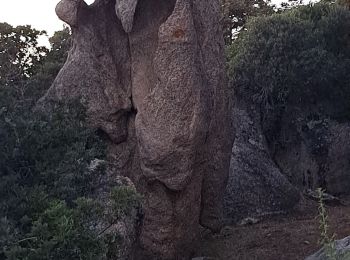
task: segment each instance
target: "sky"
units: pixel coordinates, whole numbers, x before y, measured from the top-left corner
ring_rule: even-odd
[[[31,24],[34,28],[47,31],[49,35],[52,35],[55,31],[63,29],[63,22],[59,20],[55,12],[55,7],[60,0],[0,0],[0,22],[6,22],[10,24],[15,26],[20,25],[24,25]],[[95,0],[84,0],[90,4]]]
[[[57,17],[55,13],[55,7],[59,0],[0,0],[0,22],[6,22],[12,25],[24,25],[28,24],[32,25],[35,29],[45,30],[51,35],[56,31],[63,28],[63,23]],[[84,0],[90,5],[95,0]],[[276,1],[281,1],[279,0],[273,0]]]
[[[63,23],[58,18],[55,13],[55,6],[61,0],[0,0],[0,22],[6,22],[10,24],[15,26],[20,25],[25,25],[29,24],[33,27],[40,30],[46,30],[50,36],[56,31],[63,29]],[[84,0],[90,5],[95,0]],[[273,0],[273,2],[279,2],[283,0]]]
[[[24,25],[31,24],[35,29],[46,30],[51,35],[55,31],[59,30],[63,28],[63,24],[57,17],[54,10],[56,5],[60,0],[0,0],[0,22],[6,22],[10,24],[15,26],[20,25]]]
[[[28,24],[37,29],[46,31],[50,37],[54,32],[63,29],[63,22],[59,20],[55,12],[55,7],[60,0],[0,0],[0,22],[6,22],[14,26],[23,25],[28,25]],[[39,41],[41,45],[48,45],[48,41],[46,37],[42,37]],[[90,4],[95,0],[84,0]]]

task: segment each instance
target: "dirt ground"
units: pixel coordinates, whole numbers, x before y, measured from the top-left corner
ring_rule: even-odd
[[[200,248],[196,255],[210,257],[220,260],[301,260],[317,251],[321,247],[318,243],[320,236],[319,225],[317,215],[317,203],[313,202],[309,202],[301,208],[287,215],[271,217],[263,220],[256,224],[247,226],[227,226],[220,234],[214,235],[207,231],[203,233]],[[334,233],[337,239],[341,239],[350,235],[350,205],[346,206],[327,206],[331,234]]]

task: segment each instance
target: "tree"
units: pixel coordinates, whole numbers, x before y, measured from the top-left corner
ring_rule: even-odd
[[[46,31],[39,31],[28,26],[23,26],[13,27],[6,23],[0,23],[0,84],[10,84],[27,77],[33,76],[43,58],[48,52],[47,48],[42,46],[38,46],[38,37],[46,35]]]
[[[350,68],[350,50],[349,46],[350,10],[335,4],[320,3],[314,5],[302,6],[280,14],[275,14],[269,17],[261,17],[251,20],[247,25],[247,31],[243,32],[240,38],[231,46],[230,55],[230,72],[232,80],[232,85],[235,89],[237,95],[256,105],[262,113],[263,119],[280,112],[287,106],[294,102],[301,105],[314,104],[330,104],[324,112],[330,117],[340,120],[350,117],[350,78],[349,74]]]
[[[3,52],[1,53],[3,74],[0,83],[0,260],[15,260],[58,259],[63,260],[82,259],[91,260],[107,258],[109,246],[115,251],[119,250],[120,241],[117,234],[113,234],[109,237],[102,236],[97,227],[105,229],[127,214],[138,205],[139,197],[132,188],[120,186],[114,187],[104,199],[111,202],[110,216],[106,216],[106,207],[98,198],[96,190],[105,174],[106,166],[106,147],[103,141],[97,134],[96,129],[89,128],[85,122],[86,109],[79,101],[64,103],[58,102],[52,103],[52,110],[48,113],[34,108],[38,100],[50,86],[58,71],[62,66],[70,46],[68,28],[56,33],[50,40],[52,45],[50,51],[37,46],[36,36],[40,33],[27,27],[12,27],[6,24],[7,36],[1,33]],[[24,36],[19,40],[15,36],[19,29]],[[16,69],[16,78],[10,73],[12,69]],[[27,56],[23,55],[25,51],[31,52]],[[22,63],[15,63],[16,59],[22,60]],[[104,186],[104,192],[109,190]],[[45,54],[39,50],[45,50]],[[18,28],[27,29],[22,31]]]
[[[49,43],[50,41],[51,48],[47,55],[45,59],[45,63],[55,64],[60,68],[62,67],[67,58],[68,54],[69,51],[72,45],[71,36],[71,32],[68,26],[64,26],[63,30],[59,31],[56,31],[53,36],[49,38]]]
[[[0,100],[2,100],[2,106],[8,108],[16,106],[25,106],[22,111],[27,111],[36,103],[39,98],[43,96],[54,80],[59,71],[62,67],[68,54],[71,45],[69,28],[65,27],[62,31],[57,31],[50,39],[51,49],[39,46],[37,40],[39,36],[46,36],[44,32],[40,32],[27,26],[13,27],[7,24],[0,24],[0,28],[3,28],[3,33],[0,33],[0,47],[3,51],[0,54],[1,63],[0,68]],[[22,39],[27,39],[26,41],[17,43],[18,39],[16,35],[19,31],[24,35]],[[15,60],[21,57],[22,60],[21,64]],[[9,38],[5,35],[10,35]]]
[[[271,0],[222,0],[223,20],[224,36],[226,45],[232,44],[234,40],[238,38],[239,33],[246,28],[246,24],[250,18],[261,16],[269,16],[275,13],[280,13],[287,10],[297,7],[304,4],[304,0],[287,0],[286,2],[282,2],[279,7],[272,3]],[[348,1],[346,0],[340,0],[343,1]]]
[[[0,120],[0,259],[75,259],[81,257],[85,259],[98,259],[104,252],[103,241],[99,240],[85,225],[97,217],[97,206],[92,207],[95,202],[83,199],[92,195],[93,182],[103,169],[98,166],[93,173],[88,168],[91,161],[104,158],[104,146],[101,140],[97,137],[94,129],[88,129],[84,123],[86,109],[80,104],[55,104],[55,109],[49,114],[32,110],[37,101],[49,87],[63,64],[68,47],[68,31],[57,32],[52,39],[52,46],[50,52],[47,48],[38,46],[37,38],[45,34],[27,26],[19,26],[15,28],[7,24],[0,24],[1,40]],[[82,212],[81,205],[89,203],[89,212]]]
[[[237,36],[240,31],[244,29],[249,17],[255,17],[261,15],[269,15],[274,13],[274,6],[272,5],[270,0],[264,1],[266,0],[222,0],[223,16],[224,37],[227,45],[231,44],[232,42]]]

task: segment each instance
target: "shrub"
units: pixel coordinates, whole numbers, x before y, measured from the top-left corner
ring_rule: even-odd
[[[319,106],[320,114],[323,106],[331,107],[326,111],[326,115],[339,120],[350,119],[350,77],[348,72],[350,68],[350,50],[349,46],[350,40],[348,29],[350,25],[350,10],[335,4],[317,4],[299,7],[285,12],[267,17],[259,17],[251,20],[247,25],[247,29],[234,44],[230,47],[229,58],[230,73],[232,84],[239,99],[243,99],[255,105],[261,112],[263,118],[272,113],[277,115],[282,112],[287,105],[297,104],[306,109],[308,105]]]
[[[95,130],[85,127],[85,109],[78,103],[58,104],[51,114],[25,113],[21,116],[15,112],[2,112],[0,123],[0,229],[0,259],[32,260],[41,259],[92,259],[107,259],[108,251],[111,243],[115,251],[116,236],[106,238],[100,237],[96,227],[102,223],[115,223],[123,217],[131,214],[133,209],[138,207],[140,198],[134,189],[122,186],[111,189],[107,199],[112,203],[110,212],[96,194],[96,187],[99,187],[100,179],[104,177],[106,166],[105,162],[106,156],[105,143],[96,135]],[[111,213],[111,216],[106,216],[105,213]]]
[[[139,196],[134,189],[121,186],[107,189],[107,199],[114,206],[109,217],[105,215],[109,212],[96,190],[100,185],[101,179],[106,179],[106,144],[96,133],[96,129],[88,128],[86,121],[86,112],[84,106],[78,101],[66,103],[52,103],[50,114],[33,110],[37,101],[51,84],[64,59],[66,45],[59,44],[68,32],[66,31],[55,35],[54,48],[58,52],[49,54],[41,65],[36,67],[36,74],[14,81],[4,80],[5,83],[0,82],[0,259],[17,260],[72,260],[76,259],[91,260],[107,259],[112,249],[114,256],[118,253],[118,233],[107,237],[102,237],[98,230],[111,223],[115,223],[132,212],[139,203]]]

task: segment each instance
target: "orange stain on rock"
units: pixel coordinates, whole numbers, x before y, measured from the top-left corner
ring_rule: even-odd
[[[174,31],[173,36],[176,38],[183,38],[185,36],[185,32],[181,29],[178,29]]]

